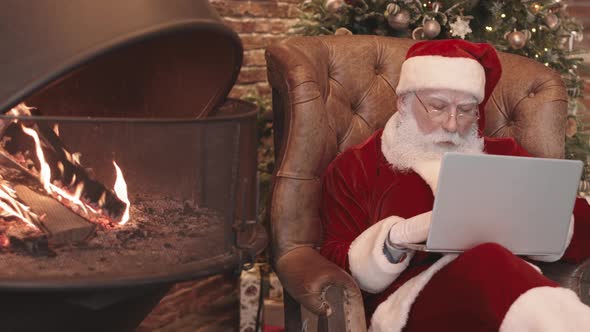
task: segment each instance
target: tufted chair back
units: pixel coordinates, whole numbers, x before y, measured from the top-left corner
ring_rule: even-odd
[[[349,302],[361,296],[349,276],[319,255],[315,249],[321,244],[321,231],[319,213],[321,177],[326,167],[338,153],[355,144],[362,142],[376,130],[382,128],[391,115],[396,112],[396,87],[401,66],[412,40],[373,36],[323,36],[319,37],[294,37],[268,47],[266,54],[269,81],[272,87],[276,158],[272,200],[270,204],[273,264],[291,300],[302,304],[313,313],[326,317],[334,313],[355,317],[361,315],[355,307],[331,303],[327,297],[335,296]],[[534,156],[560,158],[564,156],[564,136],[567,102],[566,90],[559,75],[541,64],[524,57],[500,53],[503,75],[487,105],[485,136],[512,136]],[[349,321],[342,331],[360,328]],[[326,291],[331,288],[340,290],[331,295]]]

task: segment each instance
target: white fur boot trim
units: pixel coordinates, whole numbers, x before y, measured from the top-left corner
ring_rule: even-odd
[[[447,254],[441,258],[426,270],[421,273],[410,280],[403,285],[378,306],[371,319],[371,324],[369,332],[394,332],[401,331],[406,325],[410,309],[412,305],[419,293],[426,285],[434,275],[438,271],[455,259],[459,255],[453,254]]]
[[[581,302],[574,292],[566,288],[544,286],[533,288],[522,294],[517,299],[511,306],[505,316],[499,330],[501,332],[509,332],[516,331],[520,332],[533,331],[537,332],[582,331],[590,331],[590,308]]]

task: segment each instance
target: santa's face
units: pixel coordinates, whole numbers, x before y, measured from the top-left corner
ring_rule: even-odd
[[[478,116],[478,103],[474,96],[467,93],[453,90],[422,90],[406,94],[402,103],[404,107],[400,108],[400,112],[412,112],[419,128],[422,133],[427,134],[440,131],[451,133],[456,133],[462,137],[469,135],[473,126],[477,122]]]
[[[437,121],[432,121],[429,115],[423,110],[417,109],[411,96],[405,95],[398,105],[398,115],[391,119],[386,126],[383,136],[385,153],[388,160],[392,165],[400,169],[411,169],[420,162],[441,159],[446,152],[479,153],[483,152],[483,140],[478,134],[477,120],[469,119],[468,123],[465,118],[458,120],[456,116],[450,117],[443,122]],[[447,96],[445,100],[449,101],[450,112],[461,112],[459,108],[467,104],[468,99],[473,104],[473,99],[469,97],[462,99],[457,95]],[[424,98],[424,104],[433,100],[445,98],[443,93],[437,92]]]

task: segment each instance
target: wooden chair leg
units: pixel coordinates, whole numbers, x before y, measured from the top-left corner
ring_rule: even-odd
[[[300,304],[295,301],[289,294],[285,289],[284,292],[284,296],[285,328],[287,332],[298,332],[302,331],[301,308]]]

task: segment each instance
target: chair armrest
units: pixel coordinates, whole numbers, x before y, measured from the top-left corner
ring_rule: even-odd
[[[585,304],[590,305],[590,259],[588,259],[579,264],[568,263],[566,262],[544,263],[538,264],[546,277],[558,283],[563,287],[570,289],[576,293]]]
[[[281,257],[276,263],[275,269],[283,286],[293,299],[313,313],[322,316],[341,316],[345,321],[346,331],[364,331],[366,327],[362,295],[360,290],[350,275],[335,264],[328,260],[311,247],[300,247],[290,251]],[[343,297],[331,296],[336,289],[342,293]],[[339,298],[343,301],[330,301],[334,298]]]

